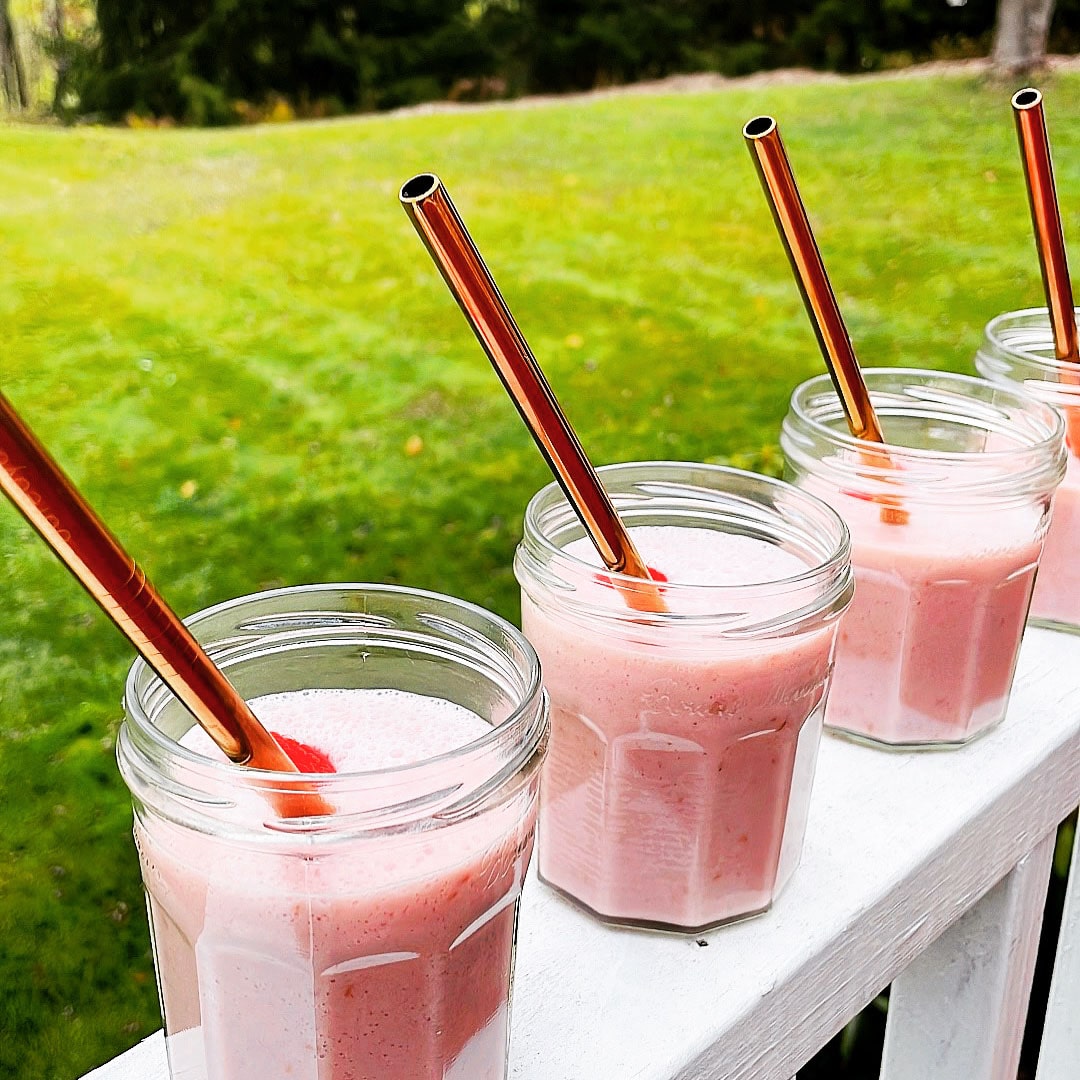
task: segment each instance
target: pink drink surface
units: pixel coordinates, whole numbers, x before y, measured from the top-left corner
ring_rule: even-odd
[[[542,780],[540,873],[545,880],[608,919],[692,929],[765,910],[798,861],[821,728],[823,700],[835,627],[764,641],[719,639],[715,627],[673,625],[643,631],[630,614],[615,629],[562,612],[549,596],[539,600],[523,594],[523,627],[541,658],[552,706],[552,734]],[[809,568],[801,559],[766,542],[707,529],[657,526],[631,530],[642,556],[673,583],[727,585],[769,581],[803,573]],[[663,594],[673,612],[715,612],[718,601],[701,590],[685,596],[667,587]],[[614,589],[591,585],[588,601],[623,616],[627,606]],[[567,546],[567,552],[596,565],[594,551],[583,541]],[[784,600],[773,598],[768,605],[777,616],[784,610]]]
[[[819,492],[848,523],[852,536],[852,561],[856,582],[855,597],[841,625],[833,684],[826,712],[826,725],[891,744],[960,743],[1004,717],[1039,556],[1038,513],[1035,509],[951,510],[908,503],[908,522],[901,525],[882,523],[878,504],[836,493]]]
[[[1031,615],[1035,618],[1080,627],[1080,446],[1069,453],[1066,475],[1055,495],[1053,516],[1046,540],[1031,606]]]
[[[207,836],[148,815],[137,816],[136,833],[148,895],[173,1077],[196,1080],[503,1080],[516,901],[531,851],[531,804],[516,800],[447,826],[403,835],[345,836],[325,845],[266,831],[265,838]],[[393,690],[316,690],[256,698],[251,705],[268,727],[327,752],[339,773],[401,766],[463,746],[492,729],[482,718],[452,703]],[[255,829],[268,813],[265,799],[248,788],[238,796]],[[399,779],[391,803],[426,794],[431,786],[413,789]],[[199,751],[217,754],[197,728],[183,740]],[[464,765],[451,780],[473,782]]]

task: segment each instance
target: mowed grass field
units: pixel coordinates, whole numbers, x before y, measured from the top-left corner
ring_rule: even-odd
[[[669,96],[632,95],[513,108],[221,131],[144,131],[0,127],[0,386],[183,615],[234,595],[285,584],[339,580],[395,581],[455,593],[516,619],[518,608],[511,563],[525,501],[547,478],[541,460],[396,201],[400,183],[419,170],[441,174],[593,459],[704,459],[778,470],[777,432],[792,386],[823,367],[739,129],[761,111],[777,115],[863,364],[931,366],[968,371],[984,324],[993,314],[1042,302],[1007,92],[960,77],[816,84]],[[160,1024],[127,796],[113,757],[129,648],[5,502],[0,515],[0,1077],[69,1080],[152,1032]],[[1044,86],[1069,236],[1080,236],[1080,77],[1062,77]]]

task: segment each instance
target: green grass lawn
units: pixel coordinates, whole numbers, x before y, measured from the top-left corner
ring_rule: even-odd
[[[966,371],[988,317],[1040,302],[1040,285],[1007,94],[959,78],[823,84],[681,96],[634,96],[515,109],[373,118],[322,125],[174,132],[0,127],[0,385],[181,613],[267,586],[330,580],[386,580],[455,593],[516,619],[516,587],[510,567],[525,501],[546,479],[543,464],[396,201],[399,184],[416,171],[440,172],[593,459],[718,459],[776,470],[778,428],[792,386],[823,366],[739,131],[759,111],[777,114],[863,364],[932,366]],[[121,689],[131,650],[5,502],[0,516],[0,1075],[16,1080],[70,1080],[154,1030],[160,1024],[126,793],[113,762]],[[1080,180],[1080,77],[1063,77],[1046,88],[1059,180],[1073,237]]]

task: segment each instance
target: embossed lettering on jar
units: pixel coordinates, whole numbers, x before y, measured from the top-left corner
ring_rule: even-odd
[[[703,928],[768,909],[800,858],[837,623],[851,596],[847,530],[827,506],[782,482],[718,466],[658,462],[602,467],[602,480],[648,564],[662,573],[663,612],[628,603],[626,592],[658,586],[604,570],[561,492],[551,484],[530,501],[515,567],[522,590],[522,626],[540,656],[552,705],[552,742],[542,784],[539,868],[543,880],[609,921],[684,930]]]

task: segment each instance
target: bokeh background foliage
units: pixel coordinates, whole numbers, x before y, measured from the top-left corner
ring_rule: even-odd
[[[396,202],[399,183],[421,169],[441,172],[589,451],[597,461],[661,458],[721,460],[777,471],[777,430],[792,386],[822,366],[738,130],[759,111],[778,115],[863,363],[968,370],[984,324],[995,313],[1040,302],[1040,284],[1006,93],[962,77],[848,82],[685,95],[639,95],[519,108],[210,131],[0,128],[0,314],[5,332],[0,384],[181,613],[260,588],[324,580],[399,581],[458,594],[516,619],[516,588],[510,568],[525,500],[547,479],[541,461]],[[0,510],[0,1075],[19,1080],[70,1080],[153,1030],[159,1022],[126,794],[112,759],[129,649],[8,506]],[[1080,106],[1080,78],[1069,74],[1045,85],[1068,232],[1076,234],[1073,193],[1080,191],[1080,131],[1065,121]]]
[[[717,71],[729,76],[792,65],[846,72],[900,68],[919,60],[984,56],[993,51],[996,65],[1007,73],[1036,65],[1046,53],[1080,50],[1080,0],[761,0],[749,5],[714,0],[230,0],[0,0],[0,97],[21,107],[46,108],[65,118],[149,120],[201,125],[384,109],[433,99],[486,100],[543,92],[590,89],[682,72]],[[25,72],[25,93],[14,92],[4,45],[5,25],[10,23]],[[994,27],[1016,28],[1002,36]]]

